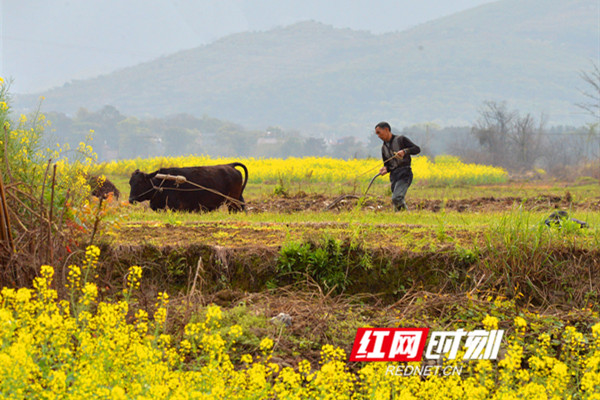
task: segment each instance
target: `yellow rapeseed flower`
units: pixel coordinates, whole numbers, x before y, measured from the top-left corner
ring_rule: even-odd
[[[379,168],[382,160],[376,159],[357,159],[345,160],[326,157],[311,157],[279,159],[233,158],[213,158],[206,156],[180,156],[178,157],[157,157],[145,159],[110,161],[99,166],[99,170],[111,174],[128,174],[137,169],[145,171],[152,171],[164,166],[178,165],[183,167],[190,166],[224,164],[236,161],[241,162],[247,166],[249,171],[249,181],[253,183],[276,183],[282,180],[286,182],[325,182],[352,185],[356,183],[365,185],[373,175],[372,171]],[[458,157],[442,156],[437,158],[433,161],[426,157],[421,156],[413,159],[412,165],[416,181],[423,181],[433,184],[474,184],[504,182],[508,176],[506,171],[500,168],[481,165],[463,163]]]
[[[521,335],[524,334],[527,327],[527,321],[523,318],[521,316],[517,316],[514,321],[514,322],[517,332],[521,334]]]
[[[327,399],[350,398],[389,399],[502,399],[539,398],[558,399],[579,398],[594,399],[600,391],[600,322],[581,332],[570,326],[551,343],[549,332],[540,334],[536,344],[526,342],[524,337],[511,337],[500,361],[484,360],[466,365],[463,374],[454,376],[386,376],[387,363],[367,363],[363,366],[349,365],[344,350],[329,344],[321,347],[321,363],[313,370],[309,361],[301,360],[296,368],[288,366],[281,369],[265,355],[273,350],[274,341],[267,337],[261,338],[259,350],[262,354],[238,356],[233,346],[243,329],[238,325],[218,326],[228,313],[213,305],[206,308],[204,320],[192,316],[192,322],[185,324],[183,336],[160,329],[148,332],[148,312],[136,304],[135,318],[131,318],[132,302],[121,300],[97,301],[97,287],[86,281],[81,296],[95,306],[69,308],[69,302],[57,298],[56,290],[50,289],[55,269],[43,265],[32,289],[0,288],[0,393],[8,393],[15,398],[82,398],[143,399],[166,398],[174,399],[245,398]],[[162,292],[156,302],[158,309],[166,311],[168,296]],[[488,315],[484,319],[485,328],[497,328],[499,319]],[[517,329],[527,328],[527,322],[516,317],[514,322]],[[460,354],[457,360],[444,361],[444,366],[458,366],[462,360]],[[424,366],[419,362],[401,365],[414,368]],[[537,332],[532,315],[531,330]],[[555,342],[560,348],[555,357]]]
[[[245,354],[241,356],[241,362],[249,364],[251,364],[253,360],[252,355],[248,354]]]
[[[492,316],[486,315],[482,322],[485,329],[488,330],[493,330],[498,329],[498,318]]]
[[[129,268],[127,276],[127,286],[130,290],[134,290],[139,288],[140,286],[140,282],[142,275],[142,270],[143,269],[138,266],[133,266]]]
[[[274,343],[273,340],[268,337],[266,337],[262,339],[260,343],[260,347],[261,351],[266,352],[273,348]]]

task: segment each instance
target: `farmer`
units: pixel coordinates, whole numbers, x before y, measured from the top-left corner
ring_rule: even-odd
[[[396,211],[408,209],[405,201],[405,196],[408,189],[412,182],[413,176],[411,165],[411,155],[415,155],[420,153],[420,147],[416,145],[409,139],[402,135],[396,135],[392,134],[390,125],[386,122],[379,122],[375,128],[375,132],[379,138],[383,141],[382,150],[382,157],[385,165],[379,171],[382,176],[389,172],[392,192],[392,202]]]

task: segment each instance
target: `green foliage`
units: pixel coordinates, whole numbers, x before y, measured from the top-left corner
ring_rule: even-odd
[[[270,320],[266,316],[254,313],[244,302],[234,307],[225,311],[223,317],[221,333],[226,334],[232,326],[239,325],[242,329],[243,334],[238,339],[238,348],[237,352],[241,355],[241,353],[258,350],[262,334],[266,332],[272,331],[275,327]]]
[[[470,265],[476,263],[479,259],[480,255],[479,250],[476,246],[474,249],[466,248],[461,246],[457,246],[455,250],[460,260],[464,262],[465,264]]]
[[[281,173],[278,177],[278,182],[274,188],[273,191],[273,195],[281,197],[288,197],[288,186],[285,181]]]
[[[485,246],[482,250],[487,256],[481,259],[487,269],[504,281],[507,295],[512,297],[522,292],[528,301],[536,302],[545,302],[552,298],[556,292],[562,292],[567,302],[582,304],[585,296],[592,296],[594,291],[578,280],[585,269],[564,257],[563,249],[575,249],[586,241],[591,249],[600,241],[600,230],[596,229],[567,228],[550,228],[530,213],[523,211],[505,215],[494,223],[487,235]]]
[[[334,289],[341,293],[350,285],[349,273],[355,268],[372,269],[372,260],[370,254],[362,250],[360,244],[339,240],[326,234],[316,240],[305,242],[286,242],[281,249],[277,263],[277,272],[282,275],[280,281],[289,280],[290,277],[297,281],[299,277],[304,276],[313,280],[323,286],[326,291]]]

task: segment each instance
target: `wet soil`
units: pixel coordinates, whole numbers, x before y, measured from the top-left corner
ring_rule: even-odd
[[[438,212],[442,210],[464,212],[481,212],[506,211],[521,208],[527,210],[573,209],[577,210],[586,209],[592,211],[600,211],[600,197],[583,201],[574,201],[569,192],[565,196],[561,196],[544,194],[529,198],[512,196],[508,197],[497,196],[475,197],[464,199],[449,199],[445,201],[438,199],[407,198],[409,209],[416,210],[423,210]],[[358,196],[336,197],[319,194],[308,194],[300,193],[294,196],[282,197],[272,197],[248,201],[247,206],[248,212],[256,213],[263,212],[282,212],[287,213],[303,211],[348,210],[355,208],[360,203],[360,209],[379,211],[389,211],[391,207],[391,199],[382,197],[367,197],[363,199]]]

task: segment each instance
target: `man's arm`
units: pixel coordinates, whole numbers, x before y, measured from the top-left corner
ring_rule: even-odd
[[[401,148],[402,149],[404,154],[402,156],[406,155],[407,154],[411,155],[415,155],[420,153],[420,147],[415,144],[408,138],[404,136],[402,136],[402,141],[400,142]]]
[[[388,171],[387,167],[389,163],[389,159],[386,163],[386,156],[383,146],[382,149],[382,158],[384,162],[384,166],[382,167],[381,167],[380,171],[379,171],[382,176],[386,174]]]

